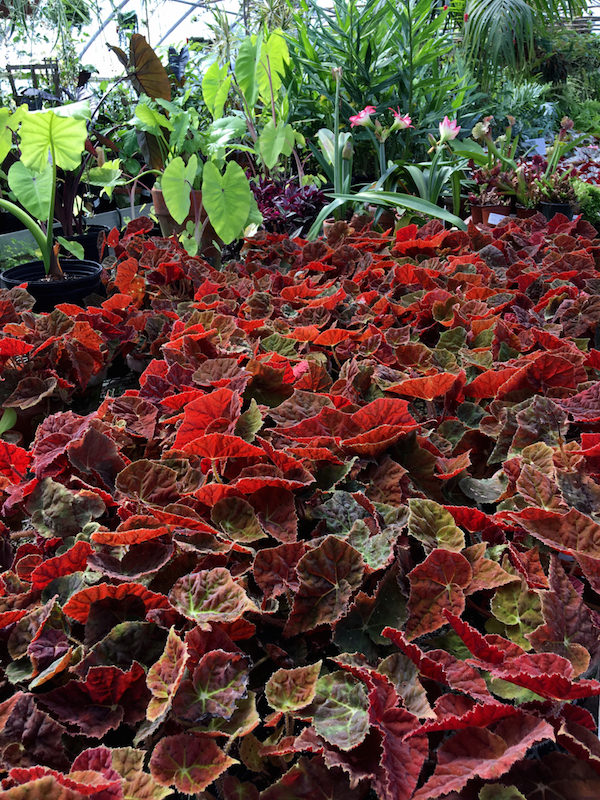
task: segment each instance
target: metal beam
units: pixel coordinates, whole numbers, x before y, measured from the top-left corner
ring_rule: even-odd
[[[82,59],[84,55],[93,43],[101,34],[106,26],[120,11],[124,7],[128,4],[129,0],[122,0],[119,6],[115,8],[100,26],[93,36],[89,39],[84,48],[80,52],[78,58]]]

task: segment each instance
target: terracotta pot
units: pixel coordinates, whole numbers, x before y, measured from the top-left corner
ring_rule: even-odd
[[[194,209],[200,208],[200,220],[202,224],[207,220],[207,216],[202,206],[202,192],[194,189],[191,193],[191,205],[190,212],[183,223],[179,224],[174,220],[167,208],[162,191],[157,188],[152,188],[151,193],[155,214],[158,219],[162,235],[166,237],[179,234],[184,231],[187,223],[195,221]],[[219,251],[212,242],[220,240],[208,220],[203,230],[200,250],[202,255],[210,258],[219,256]]]
[[[477,224],[481,224],[483,220],[481,206],[473,204],[470,208],[471,219],[473,223]]]
[[[508,216],[510,213],[510,206],[497,204],[498,205],[491,205],[481,206],[482,220],[482,224],[489,224],[489,217],[492,213],[501,216]]]

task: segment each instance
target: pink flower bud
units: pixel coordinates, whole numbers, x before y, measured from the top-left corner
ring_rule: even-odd
[[[440,137],[439,144],[455,139],[462,128],[457,124],[457,120],[450,121],[447,115],[439,124],[439,131]]]
[[[375,113],[377,107],[371,106],[367,106],[357,114],[349,117],[349,120],[351,124],[351,127],[358,126],[367,126],[372,124],[370,119],[371,115]]]

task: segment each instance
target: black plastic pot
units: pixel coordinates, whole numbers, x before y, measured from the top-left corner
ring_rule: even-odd
[[[573,219],[574,214],[570,204],[545,202],[539,202],[539,209],[546,219],[549,221],[558,213],[562,214],[570,220]]]
[[[100,225],[90,225],[80,234],[75,234],[65,237],[68,241],[78,243],[82,245],[84,250],[84,259],[97,262],[101,258],[102,240],[103,235],[107,235],[110,229],[106,226]],[[108,251],[105,246],[103,255],[106,256]],[[63,235],[61,231],[55,231],[59,235]]]
[[[42,261],[30,262],[13,267],[0,273],[0,288],[10,289],[25,284],[28,292],[37,300],[33,310],[37,312],[50,311],[59,303],[72,303],[80,305],[86,297],[94,293],[104,295],[104,288],[101,283],[102,266],[96,262],[85,260],[61,259],[61,265],[64,273],[69,276],[66,280],[56,281],[50,281],[44,280],[45,274]]]

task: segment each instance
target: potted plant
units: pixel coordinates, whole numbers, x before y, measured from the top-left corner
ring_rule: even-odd
[[[507,186],[511,180],[507,174],[502,172],[501,165],[497,164],[490,168],[482,167],[477,169],[473,163],[471,177],[477,187],[475,191],[469,193],[469,201],[471,209],[471,215],[473,222],[487,224],[489,220],[489,214],[496,214],[506,217],[510,212],[510,198],[507,192]]]
[[[534,191],[537,198],[537,207],[549,221],[558,213],[564,214],[567,218],[572,219],[577,205],[577,200],[570,169],[563,171],[556,171],[537,180],[535,184]]]
[[[60,246],[72,253],[75,248],[62,237],[55,237],[53,228],[56,191],[57,169],[74,170],[80,165],[87,138],[87,127],[84,119],[67,106],[43,112],[31,112],[21,106],[6,121],[6,125],[19,139],[20,157],[8,170],[8,182],[18,204],[0,197],[0,207],[12,213],[31,233],[41,253],[42,260],[13,267],[0,274],[0,285],[7,289],[27,282],[28,290],[37,300],[36,310],[48,310],[58,301],[78,302],[99,287],[102,267],[97,263],[81,259],[59,261]]]
[[[487,223],[490,214],[509,215],[511,208],[512,198],[514,194],[513,181],[517,166],[514,160],[519,137],[513,137],[512,130],[515,120],[511,117],[507,118],[509,123],[502,135],[494,139],[492,133],[493,116],[487,116],[475,125],[472,131],[472,140],[454,143],[453,148],[457,154],[469,158],[475,190],[469,193],[472,220],[477,223]]]
[[[246,132],[246,124],[243,118],[230,116],[217,119],[202,131],[197,109],[184,109],[176,103],[158,98],[155,102],[143,97],[136,109],[131,124],[141,136],[148,135],[146,161],[152,167],[138,176],[152,173],[158,177],[152,191],[153,204],[164,236],[179,235],[190,255],[199,251],[207,255],[216,255],[219,241],[228,244],[240,235],[248,224],[262,220],[251,191],[248,179],[242,167],[233,160],[226,160],[231,149],[239,149],[240,145],[229,144]]]
[[[567,117],[563,117],[560,129],[548,154],[546,168],[542,175],[533,182],[532,190],[539,209],[549,221],[555,214],[561,213],[572,219],[577,203],[573,182],[573,167],[565,167],[560,163],[567,153],[586,137],[572,138],[573,121]]]

